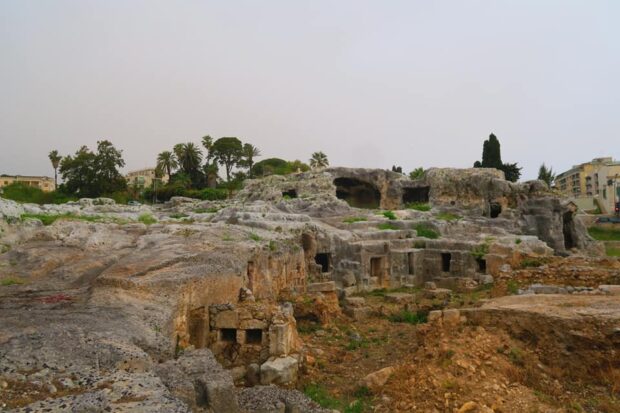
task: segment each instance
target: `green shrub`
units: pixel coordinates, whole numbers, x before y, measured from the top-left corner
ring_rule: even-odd
[[[408,209],[410,209],[424,212],[431,211],[431,205],[427,203],[415,202],[413,203],[409,203],[404,206]]]
[[[403,310],[398,313],[388,316],[389,321],[397,323],[422,324],[427,322],[427,313],[420,311],[414,312],[407,310]]]
[[[515,241],[515,244],[518,245],[522,243],[522,240],[519,238],[518,237]]]
[[[472,249],[471,254],[474,258],[478,259],[482,259],[485,255],[489,253],[489,244],[485,243],[478,245]]]
[[[400,229],[393,224],[388,222],[387,222],[385,223],[379,223],[377,227],[381,230],[397,230]]]
[[[519,287],[515,280],[511,280],[507,282],[507,290],[510,294],[514,295],[518,294]]]
[[[515,347],[511,348],[508,354],[508,356],[511,362],[519,366],[523,366],[525,364],[524,361],[523,353],[522,352],[519,348]]]
[[[250,233],[249,236],[250,239],[254,241],[258,242],[262,239],[261,238],[258,234],[254,233]]]
[[[60,204],[75,200],[76,198],[65,194],[59,191],[46,192],[36,187],[32,187],[19,182],[15,182],[2,188],[1,197],[23,203],[50,204]]]
[[[426,224],[417,224],[414,228],[416,231],[418,236],[431,239],[435,239],[439,238],[439,234],[433,229]]]
[[[349,224],[357,222],[362,222],[367,221],[367,218],[365,217],[351,217],[343,220],[343,222]]]
[[[268,245],[269,249],[269,250],[273,252],[277,250],[277,245],[275,241],[274,240],[270,240]]]
[[[369,397],[373,394],[367,386],[360,386],[353,392],[354,397],[359,398],[365,398]]]
[[[138,221],[146,225],[148,225],[155,224],[157,221],[151,214],[147,213],[143,213],[138,217]]]
[[[460,220],[462,217],[458,215],[452,213],[446,212],[441,212],[436,215],[437,219],[446,221],[451,222],[451,221]]]
[[[395,215],[393,211],[389,210],[388,211],[384,211],[382,215],[390,220],[397,220],[397,216]]]
[[[620,229],[612,229],[596,227],[592,227],[587,230],[591,237],[597,240],[602,241],[620,241]]]

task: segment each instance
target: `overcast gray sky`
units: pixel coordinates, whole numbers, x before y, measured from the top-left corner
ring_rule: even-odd
[[[569,0],[495,1],[319,1],[235,1],[0,0],[0,174],[53,174],[46,155],[52,148],[68,155],[84,144],[94,147],[96,141],[106,137],[122,150],[129,170],[152,165],[157,153],[179,142],[200,141],[201,136],[236,136],[261,148],[264,156],[306,160],[314,150],[326,151],[332,165],[389,168],[396,163],[408,171],[419,166],[470,167],[481,155],[482,141],[493,131],[501,141],[504,161],[517,162],[524,167],[524,179],[534,178],[542,161],[559,171],[598,156],[620,156],[620,1]]]

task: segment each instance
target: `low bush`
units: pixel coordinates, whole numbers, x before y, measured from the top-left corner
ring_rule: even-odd
[[[419,312],[414,312],[407,310],[403,310],[398,313],[388,316],[389,321],[398,323],[419,324],[426,323],[428,314],[424,312],[418,311]]]
[[[441,212],[436,215],[436,218],[440,220],[448,221],[449,222],[459,220],[463,217],[460,216],[452,213],[446,212]]]
[[[381,230],[397,230],[400,229],[393,224],[388,222],[387,222],[385,223],[379,223],[377,227]]]
[[[146,225],[148,225],[155,224],[157,221],[152,215],[148,213],[143,213],[145,214],[142,214],[138,217],[138,221]]]
[[[414,228],[416,231],[418,236],[431,239],[435,239],[439,238],[439,233],[437,232],[429,226],[425,224],[417,224]]]
[[[383,216],[389,219],[390,220],[397,220],[397,216],[395,215],[393,211],[389,210],[383,212]]]
[[[349,224],[357,222],[362,222],[367,221],[367,218],[363,217],[350,217],[345,219],[344,218],[343,222]]]
[[[1,197],[23,203],[48,204],[60,204],[76,200],[76,198],[58,191],[46,192],[36,187],[32,187],[19,182],[18,182],[2,187]]]

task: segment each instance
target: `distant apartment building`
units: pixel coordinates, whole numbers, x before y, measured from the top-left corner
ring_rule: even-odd
[[[574,166],[569,170],[558,175],[555,180],[556,187],[562,192],[573,199],[576,204],[582,209],[587,210],[593,210],[599,207],[603,213],[611,213],[614,209],[614,203],[620,201],[620,162],[614,160],[610,157],[596,158],[589,162]]]
[[[25,185],[38,188],[46,192],[55,190],[55,183],[53,178],[42,176],[11,175],[4,175],[0,175],[0,188],[4,187],[13,183],[18,182]]]
[[[134,186],[142,189],[151,187],[153,182],[157,177],[155,168],[143,168],[145,169],[136,170],[128,172],[125,177],[129,186]],[[168,177],[164,174],[165,175],[158,179],[160,183],[164,184],[168,182]]]

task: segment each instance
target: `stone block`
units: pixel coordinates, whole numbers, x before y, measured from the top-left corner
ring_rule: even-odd
[[[261,365],[260,370],[260,376],[261,384],[266,385],[272,384],[283,385],[295,383],[297,379],[298,369],[298,362],[295,358],[288,356],[269,360]]]
[[[452,292],[451,290],[442,288],[436,288],[438,289],[430,290],[424,290],[424,297],[430,299],[445,299],[451,296]]]
[[[433,310],[435,311],[430,311],[428,315],[428,322],[430,323],[435,322],[442,319],[442,314],[441,310]]]
[[[389,293],[385,295],[385,299],[387,302],[400,304],[413,303],[415,299],[415,295],[406,293],[400,293],[396,292],[394,293]]]
[[[459,323],[460,321],[460,314],[459,310],[455,309],[445,309],[447,310],[443,310],[443,320],[444,324],[448,324],[455,325]]]
[[[331,292],[335,292],[336,290],[336,286],[334,281],[330,281],[328,282],[312,283],[307,285],[307,291],[308,293]]]
[[[238,328],[238,315],[236,311],[230,310],[222,311],[217,313],[214,320],[215,328],[221,329],[226,328],[234,329]]]
[[[620,285],[601,285],[597,288],[603,292],[607,294],[614,295],[620,295]]]
[[[367,319],[370,315],[371,311],[372,311],[370,307],[347,307],[344,309],[344,313],[348,316],[356,320],[362,320]]]
[[[260,329],[262,330],[267,328],[267,324],[266,321],[262,320],[254,319],[250,319],[248,320],[241,320],[239,323],[239,328],[244,330],[253,329]]]
[[[345,306],[348,307],[362,307],[366,305],[366,300],[362,297],[346,297],[343,301]]]
[[[269,328],[269,351],[270,356],[277,356],[288,355],[292,346],[292,330],[289,323],[284,323],[280,324],[272,324]]]

